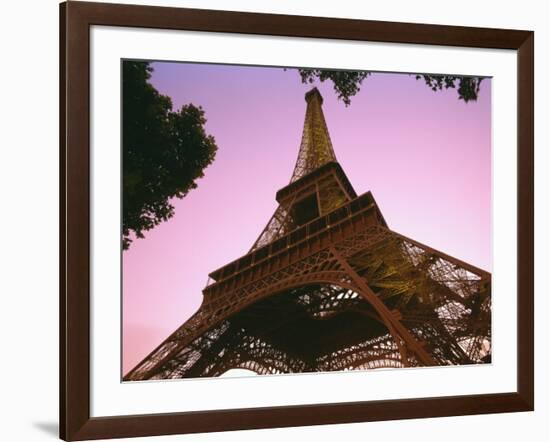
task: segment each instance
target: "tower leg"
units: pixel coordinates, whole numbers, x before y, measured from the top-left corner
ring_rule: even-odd
[[[359,288],[359,294],[365,298],[370,303],[380,316],[393,336],[400,350],[401,358],[406,357],[406,350],[408,349],[412,351],[424,365],[431,366],[438,365],[432,357],[401,323],[371,289],[363,278],[354,270],[343,256],[333,247],[330,248],[332,254],[347,274]],[[402,338],[406,345],[406,349],[402,349],[399,337]],[[404,365],[408,363],[408,360],[403,360]]]

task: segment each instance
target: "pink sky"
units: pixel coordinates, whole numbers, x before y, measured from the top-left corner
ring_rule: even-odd
[[[175,108],[190,102],[203,107],[207,119],[206,130],[215,137],[219,149],[215,160],[193,191],[184,199],[174,201],[176,216],[146,234],[146,238],[134,241],[130,250],[123,253],[123,373],[127,372],[198,309],[209,272],[247,253],[276,208],[275,192],[289,182],[298,152],[306,106],[304,95],[313,85],[303,85],[296,71],[271,68],[170,63],[154,63],[153,84],[161,93],[171,97]],[[336,155],[357,193],[372,192],[390,228],[423,243],[491,272],[491,80],[483,80],[477,102],[464,103],[454,90],[434,92],[411,75],[377,73],[368,77],[349,107],[338,101],[330,83],[316,84],[324,97],[324,111]]]

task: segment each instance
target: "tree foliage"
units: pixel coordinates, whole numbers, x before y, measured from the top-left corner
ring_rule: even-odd
[[[350,105],[352,97],[356,95],[360,90],[362,83],[373,72],[365,71],[343,71],[316,69],[308,69],[302,68],[298,70],[303,83],[312,83],[316,80],[323,82],[328,80],[332,81],[334,90],[338,97],[344,102],[346,106]],[[441,75],[419,74],[414,77],[418,80],[423,79],[426,85],[434,91],[439,91],[443,89],[457,89],[458,97],[465,102],[472,101],[476,101],[479,93],[482,77],[466,77],[446,75]]]
[[[123,154],[123,248],[127,250],[132,242],[132,233],[139,238],[145,237],[143,233],[174,216],[174,208],[170,201],[171,197],[182,198],[191,190],[197,187],[196,180],[204,176],[204,169],[213,162],[217,149],[214,137],[206,134],[204,127],[206,121],[203,109],[192,104],[183,105],[179,110],[173,110],[171,99],[159,93],[149,82],[153,69],[148,62],[124,61],[123,66],[122,86],[123,90],[122,134]]]
[[[340,71],[316,69],[298,69],[303,83],[313,83],[317,79],[322,82],[329,80],[333,81],[333,86],[338,98],[342,100],[347,106],[351,103],[351,97],[355,96],[360,91],[360,86],[364,79],[372,73],[367,71]]]
[[[423,79],[428,87],[435,91],[452,88],[453,89],[457,88],[458,98],[466,102],[471,101],[476,101],[479,93],[481,83],[483,79],[482,77],[465,77],[445,75],[432,75],[423,74],[415,76],[417,80]]]

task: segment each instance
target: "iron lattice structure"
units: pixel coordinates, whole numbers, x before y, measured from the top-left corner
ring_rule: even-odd
[[[316,88],[306,94],[307,109],[299,155],[290,184],[277,192],[278,208],[249,253],[210,274],[212,283],[203,290],[203,302],[199,310],[138,365],[126,375],[125,380],[136,380],[218,376],[232,368],[244,368],[263,374],[366,369],[382,367],[404,367],[485,363],[491,361],[491,274],[417,242],[389,229],[371,192],[358,196],[336,160],[322,110],[322,97]]]

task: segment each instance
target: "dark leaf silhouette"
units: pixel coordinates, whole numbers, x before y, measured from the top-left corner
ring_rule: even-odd
[[[213,162],[217,149],[213,136],[205,134],[204,125],[206,121],[202,108],[189,104],[182,106],[178,111],[173,111],[171,99],[159,93],[149,82],[153,69],[148,62],[132,61],[124,61],[123,66],[123,221],[123,248],[127,250],[132,242],[132,233],[138,238],[144,238],[143,233],[174,216],[174,208],[170,201],[171,197],[182,198],[191,190],[197,187],[196,180],[203,177],[205,168]]]
[[[360,90],[362,83],[373,72],[365,71],[344,71],[302,68],[298,70],[303,83],[312,83],[316,80],[323,82],[328,80],[332,81],[334,90],[337,95],[347,106],[351,104],[351,98],[357,94]],[[472,101],[476,101],[479,93],[480,87],[483,77],[472,77],[444,75],[419,74],[415,76],[417,80],[423,79],[427,86],[434,91],[439,91],[443,89],[457,89],[458,98],[465,102]]]

